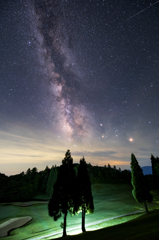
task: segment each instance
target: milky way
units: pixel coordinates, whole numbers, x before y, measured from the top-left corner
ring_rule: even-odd
[[[39,2],[37,1],[34,6],[35,14],[35,20],[34,25],[36,29],[34,29],[35,37],[37,41],[37,50],[39,53],[39,59],[43,68],[43,70],[46,74],[46,78],[49,82],[49,86],[51,95],[50,96],[53,102],[50,108],[50,116],[55,123],[56,121],[56,127],[60,133],[66,136],[68,140],[76,139],[80,140],[91,135],[91,130],[92,120],[89,113],[86,108],[81,102],[82,98],[81,78],[81,74],[75,55],[71,37],[72,33],[67,25],[68,23],[63,3],[58,1],[45,1]]]
[[[19,163],[28,164],[32,163],[34,167],[37,163],[41,169],[46,165],[60,164],[65,151],[69,148],[74,158],[78,162],[80,157],[85,156],[87,161],[98,165],[113,164],[130,167],[130,158],[132,151],[143,165],[150,165],[150,154],[158,155],[159,143],[159,96],[158,92],[159,82],[159,1],[153,0],[149,2],[145,1],[89,0],[82,1],[72,0],[26,0],[22,1],[16,0],[0,0],[0,30],[1,34],[0,43],[0,137],[2,141],[0,146],[3,151],[0,162],[1,167],[6,171],[7,166],[5,162],[12,164],[13,168],[24,170]]]

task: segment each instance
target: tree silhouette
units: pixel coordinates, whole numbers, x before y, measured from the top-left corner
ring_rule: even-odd
[[[134,154],[132,152],[131,157],[131,181],[133,186],[133,190],[132,191],[133,196],[137,202],[144,204],[145,209],[148,214],[148,210],[146,201],[151,202],[152,202],[153,198],[148,187],[148,185],[146,179],[143,174],[143,172],[140,166],[139,165],[137,160]]]
[[[63,237],[66,236],[66,220],[68,212],[70,212],[70,214],[74,214],[74,206],[75,192],[76,176],[75,171],[73,167],[73,159],[71,156],[70,150],[67,150],[65,157],[62,161],[62,165],[60,166],[59,171],[57,176],[57,180],[54,185],[54,188],[53,193],[48,205],[48,211],[50,216],[54,218],[55,222],[63,213],[64,218],[63,229]]]
[[[47,183],[46,194],[47,192],[48,196],[51,196],[53,192],[53,187],[57,179],[57,168],[55,164],[55,168],[53,165],[50,171]]]
[[[46,193],[47,184],[50,171],[49,167],[47,165],[44,171],[42,171],[41,187],[41,191],[42,193]]]
[[[92,194],[91,189],[91,184],[90,179],[88,174],[87,165],[84,157],[80,160],[80,164],[78,168],[77,181],[77,188],[76,186],[77,192],[77,202],[76,200],[77,206],[76,211],[79,210],[83,211],[82,212],[82,231],[84,232],[86,231],[85,226],[85,214],[88,213],[93,213],[94,211],[94,207]]]
[[[155,158],[151,153],[151,157],[150,160],[151,158],[152,170],[154,185],[155,189],[159,189],[159,158],[157,157]]]

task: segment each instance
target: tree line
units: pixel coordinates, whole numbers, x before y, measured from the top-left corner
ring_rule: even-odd
[[[0,174],[0,202],[9,202],[22,201],[26,201],[33,200],[33,199],[38,193],[43,194],[47,191],[46,190],[47,182],[50,170],[47,166],[44,171],[42,171],[38,172],[36,166],[32,169],[29,168],[26,172],[27,173],[22,172],[22,173],[16,175],[10,176],[9,177],[4,174]]]
[[[36,166],[32,169],[29,168],[25,173],[23,172],[19,174],[7,177],[4,173],[0,173],[0,202],[28,201],[33,199],[39,195],[44,196],[40,200],[48,199],[52,194],[54,184],[57,178],[57,175],[59,171],[60,167],[55,165],[50,168],[48,166],[42,171],[38,172]],[[121,171],[121,168],[117,169],[116,166],[110,166],[110,164],[103,166],[104,167],[98,166],[93,166],[89,163],[87,165],[88,173],[91,183],[91,184],[100,183],[114,183],[112,184],[121,183],[127,183],[131,184],[131,171],[127,170]],[[151,153],[152,174],[146,175],[145,178],[148,183],[150,189],[159,189],[159,157],[154,157]],[[75,163],[77,164],[73,164],[74,169],[77,175],[79,164]]]
[[[57,178],[58,173],[60,168],[59,166],[53,165],[50,169],[47,165],[43,171],[38,171],[36,167],[29,169],[25,172],[18,174],[10,176],[9,177],[4,174],[0,173],[0,202],[8,202],[23,201],[27,201],[32,200],[38,196],[41,196],[40,200],[48,199],[52,194],[54,184]],[[125,170],[121,171],[121,168],[117,169],[116,166],[110,166],[110,164],[103,166],[104,167],[98,166],[92,166],[90,163],[85,165],[87,165],[88,173],[90,180],[91,184],[104,183],[114,183],[112,184],[121,183],[127,183],[131,184],[131,173],[129,170]],[[76,163],[72,165],[77,175],[80,163]]]

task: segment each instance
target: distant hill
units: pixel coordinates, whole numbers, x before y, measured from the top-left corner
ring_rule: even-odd
[[[148,174],[152,174],[152,167],[150,166],[144,166],[143,168],[142,166],[143,173],[144,175]]]

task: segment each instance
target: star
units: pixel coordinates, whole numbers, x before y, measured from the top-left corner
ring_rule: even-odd
[[[158,155],[158,148],[159,110],[158,104],[159,100],[159,84],[158,80],[159,70],[158,66],[159,52],[155,49],[159,49],[158,33],[159,29],[159,16],[158,11],[159,1],[155,0],[151,5],[146,1],[123,1],[124,5],[117,1],[107,0],[103,9],[103,0],[99,1],[50,1],[46,0],[38,1],[31,1],[33,4],[26,4],[27,1],[20,1],[20,4],[11,4],[11,1],[1,0],[1,33],[0,44],[1,48],[0,67],[0,122],[0,138],[4,147],[0,162],[5,168],[4,172],[8,170],[11,165],[20,172],[25,171],[24,166],[30,167],[29,163],[33,162],[41,170],[48,164],[52,164],[53,158],[57,165],[61,164],[61,155],[72,146],[76,161],[78,157],[89,149],[93,157],[86,160],[92,164],[96,161],[103,162],[103,151],[116,152],[123,148],[122,153],[118,156],[114,154],[105,160],[121,163],[121,159],[129,159],[133,147],[134,151],[139,153],[141,157],[141,166],[149,165],[150,153]],[[26,158],[25,149],[30,149],[30,155]],[[35,152],[37,148],[37,158],[32,158]],[[26,142],[32,139],[33,144]],[[2,159],[7,159],[6,165]],[[22,135],[24,141],[19,140]],[[14,164],[16,161],[23,164]],[[42,159],[43,165],[39,165]],[[130,170],[130,164],[126,164]],[[148,150],[143,152],[144,147]]]

